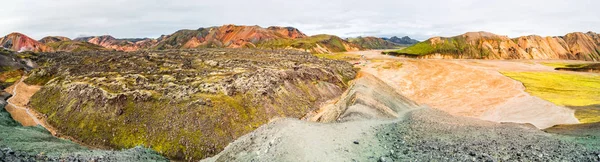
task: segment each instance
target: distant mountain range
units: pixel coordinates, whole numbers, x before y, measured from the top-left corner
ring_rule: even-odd
[[[356,38],[348,38],[347,40],[352,43],[356,44],[366,49],[391,49],[396,48],[400,46],[401,45],[390,41],[386,41],[385,39],[374,37],[358,37]]]
[[[68,51],[110,50],[123,51],[181,49],[208,48],[252,48],[275,49],[293,49],[316,53],[331,53],[372,49],[390,49],[405,46],[411,46],[403,49],[387,53],[391,54],[422,58],[454,58],[477,59],[572,59],[577,60],[600,61],[600,34],[592,32],[583,33],[579,32],[570,33],[563,36],[557,36],[543,37],[534,35],[511,38],[486,32],[470,32],[452,37],[434,37],[422,42],[406,37],[379,38],[375,37],[360,37],[343,39],[337,36],[324,34],[308,36],[297,29],[292,27],[272,27],[264,28],[257,26],[224,25],[216,27],[201,28],[194,30],[180,30],[168,35],[163,35],[157,39],[145,38],[138,38],[118,39],[108,35],[84,37],[77,38],[72,40],[66,37],[54,36],[45,37],[38,41],[20,33],[12,33],[0,38],[0,46],[13,51],[24,51],[45,52]]]
[[[45,37],[38,41],[32,39],[21,33],[11,33],[0,40],[1,46],[16,51],[54,52],[59,51],[111,50],[124,51],[135,51],[143,49],[152,49],[156,50],[173,49],[214,48],[255,48],[278,49],[294,49],[301,50],[313,53],[329,53],[362,50],[365,49],[375,49],[394,48],[400,46],[390,41],[396,41],[395,37],[385,40],[381,38],[371,37],[364,37],[345,39],[332,35],[321,34],[321,35],[308,36],[297,29],[292,27],[279,27],[275,26],[264,28],[256,26],[224,25],[216,27],[201,28],[194,30],[180,30],[168,35],[163,35],[157,39],[145,38],[133,38],[121,39],[115,38],[109,35],[81,37],[72,40],[66,37],[58,36],[51,36]]]
[[[600,34],[589,32],[586,33],[578,32],[569,33],[564,36],[553,36],[543,37],[535,35],[523,36],[515,38],[511,38],[487,32],[469,32],[464,34],[452,37],[434,37],[407,48],[391,52],[388,54],[394,54],[420,58],[450,58],[473,59],[567,59],[593,61],[600,61]]]
[[[405,36],[401,38],[394,36],[393,37],[387,38],[381,38],[384,40],[395,43],[401,45],[412,45],[418,43],[419,43],[419,41],[411,38],[407,36]]]

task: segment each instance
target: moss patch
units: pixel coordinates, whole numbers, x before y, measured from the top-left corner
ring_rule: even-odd
[[[214,155],[235,139],[255,129],[275,117],[290,117],[299,118],[311,111],[319,104],[340,94],[346,86],[345,82],[356,75],[348,62],[318,58],[308,53],[294,50],[221,49],[143,51],[133,52],[85,52],[65,53],[61,52],[39,56],[42,67],[31,72],[28,82],[45,84],[43,88],[31,97],[30,106],[48,117],[47,121],[61,132],[90,145],[122,149],[141,145],[152,148],[164,155],[177,160],[198,160]]]
[[[351,61],[355,61],[360,59],[360,56],[358,55],[342,53],[336,53],[332,54],[313,54],[316,56],[320,58],[332,59],[333,60]]]
[[[533,95],[549,101],[558,105],[567,106],[581,106],[600,105],[600,76],[577,74],[572,74],[552,72],[502,72],[504,75],[523,83],[527,92]],[[590,122],[600,122],[600,118],[595,117],[593,114],[597,114],[599,110],[589,109],[577,109],[576,116],[581,122],[589,123]]]
[[[384,69],[397,69],[401,68],[403,64],[400,62],[395,61],[391,61],[389,62],[383,63],[385,64],[381,67]]]
[[[266,41],[261,42],[257,43],[257,47],[260,48],[272,49],[287,48],[303,49],[309,51],[312,53],[320,53],[320,51],[314,50],[318,47],[322,47],[332,52],[344,52],[348,51],[347,46],[353,46],[344,40],[336,36],[330,35],[320,34],[322,35],[317,35],[303,38],[295,39],[278,39]]]
[[[583,67],[589,64],[576,64],[560,62],[544,62],[540,64],[556,68],[567,68],[569,67],[574,68]]]

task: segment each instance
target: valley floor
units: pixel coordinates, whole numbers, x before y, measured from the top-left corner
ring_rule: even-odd
[[[474,161],[600,161],[600,147],[594,146],[593,141],[600,136],[599,131],[591,131],[588,125],[585,130],[579,129],[572,132],[586,132],[586,136],[567,136],[545,133],[542,129],[561,124],[575,124],[579,123],[574,110],[553,103],[538,97],[530,95],[523,84],[502,74],[502,72],[557,72],[553,68],[540,64],[549,61],[527,60],[510,61],[490,60],[415,60],[381,55],[379,51],[361,51],[335,55],[358,65],[363,75],[355,80],[349,90],[334,105],[347,105],[343,108],[327,105],[316,114],[337,114],[337,120],[321,123],[316,123],[287,119],[276,120],[237,140],[228,146],[222,153],[206,161],[398,161],[409,160]],[[399,103],[411,102],[395,95],[403,95],[422,106],[413,105],[398,110]],[[387,85],[376,84],[368,77],[376,77]],[[393,89],[397,94],[382,92]],[[565,128],[553,132],[564,132]],[[592,72],[585,75],[597,75]],[[397,118],[389,119],[395,114]]]
[[[555,104],[525,92],[525,88],[522,83],[503,75],[502,72],[555,72],[554,68],[540,64],[538,60],[518,60],[514,61],[500,60],[458,60],[424,59],[405,59],[381,55],[374,52],[365,51],[358,53],[366,56],[368,64],[360,66],[361,70],[379,77],[396,89],[401,94],[415,101],[449,113],[453,115],[478,118],[485,120],[501,122],[530,123],[542,129],[561,124],[577,124],[578,121],[573,110]],[[394,69],[393,65],[402,67]],[[559,72],[563,73],[574,73],[572,72]]]
[[[241,137],[229,145],[219,154],[204,161],[409,161],[420,160],[463,161],[600,161],[600,147],[594,141],[600,137],[600,132],[589,130],[597,128],[598,124],[579,125],[575,127],[563,126],[549,128],[550,132],[556,132],[567,136],[547,133],[541,130],[556,125],[580,123],[574,110],[530,94],[523,83],[504,75],[507,72],[549,72],[565,74],[582,74],[578,72],[556,71],[543,63],[556,61],[538,60],[440,60],[434,59],[418,60],[381,55],[381,50],[344,53],[335,56],[356,64],[360,71],[357,79],[353,80],[348,90],[340,97],[307,116],[307,121],[286,118],[275,119],[252,132]],[[26,126],[37,125],[36,117],[31,118],[30,114],[10,106],[27,107],[28,98],[40,88],[28,86],[19,81],[16,89],[9,87],[6,91],[18,93],[9,102],[7,109],[16,120]],[[141,148],[136,148],[125,156],[112,159],[122,159],[145,151]],[[145,152],[153,160],[164,160],[150,152]],[[36,136],[50,137],[42,131],[36,130]],[[584,132],[586,136],[573,136],[572,132]],[[22,139],[11,137],[13,141],[18,141],[30,145]],[[600,76],[596,73],[583,73],[590,76]],[[570,63],[582,63],[579,61],[558,61]],[[9,141],[0,139],[0,146]],[[99,155],[93,155],[91,159],[97,159]],[[1,130],[0,134],[11,134]],[[74,145],[73,142],[61,145]]]

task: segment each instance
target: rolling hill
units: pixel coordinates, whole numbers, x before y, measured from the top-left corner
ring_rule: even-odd
[[[64,40],[66,41],[62,41],[46,43],[46,47],[47,46],[53,50],[51,51],[61,51],[72,52],[91,51],[103,51],[112,50],[92,43],[86,42],[76,41]]]
[[[361,47],[367,49],[391,49],[399,47],[399,45],[390,41],[387,41],[381,38],[373,37],[357,37],[355,38],[348,38],[347,40],[348,42],[353,43],[360,46]]]
[[[295,39],[280,39],[262,42],[257,44],[257,48],[278,49],[282,48],[287,49],[293,49],[306,51],[312,53],[331,53],[340,52],[355,51],[365,49],[353,43],[351,43],[339,37],[332,35],[321,34],[303,38]]]
[[[60,36],[48,36],[46,37],[45,37],[39,40],[38,42],[45,44],[50,43],[64,41],[71,41],[71,39],[66,37]]]

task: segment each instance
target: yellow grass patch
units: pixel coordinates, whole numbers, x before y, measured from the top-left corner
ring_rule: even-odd
[[[20,79],[24,72],[20,70],[15,70],[13,71],[9,71],[0,73],[0,82],[12,83],[18,81]]]
[[[574,68],[583,67],[587,65],[588,64],[575,64],[571,63],[557,62],[544,62],[540,64],[556,68],[568,68],[566,67]]]
[[[552,72],[502,72],[504,75],[523,83],[526,88],[526,91],[532,95],[536,96],[562,106],[581,106],[600,105],[600,76],[591,75],[575,74]],[[600,109],[591,107],[589,108],[584,108],[576,109],[576,117],[583,123],[600,122]]]
[[[335,60],[350,61],[359,60],[361,56],[353,54],[339,53],[335,53],[333,54],[314,54],[316,57],[330,59]]]
[[[402,67],[402,63],[401,62],[392,61],[390,62],[383,63],[385,64],[381,67],[384,69],[398,69]]]

